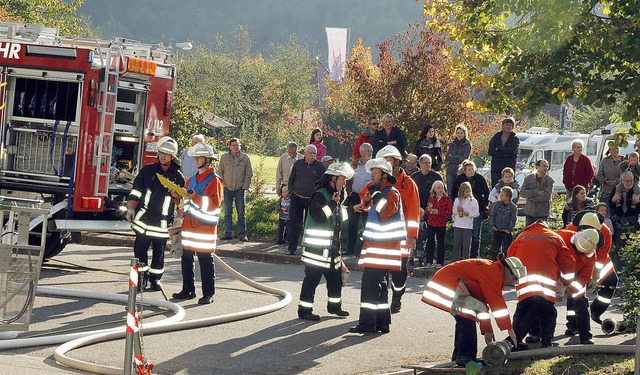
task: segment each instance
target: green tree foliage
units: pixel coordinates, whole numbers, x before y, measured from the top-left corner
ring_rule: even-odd
[[[622,248],[618,250],[618,255],[621,260],[617,263],[622,267],[618,271],[621,275],[621,282],[623,286],[622,291],[622,301],[623,299],[622,309],[624,312],[624,318],[627,325],[627,330],[631,332],[635,331],[637,319],[640,317],[640,253],[638,249],[640,246],[640,236],[636,233],[626,234],[626,245]]]
[[[10,19],[27,23],[39,23],[49,27],[58,27],[60,36],[71,37],[95,37],[96,33],[93,29],[89,18],[78,14],[78,9],[84,4],[86,0],[72,0],[68,1],[58,0],[0,0],[0,7],[5,10]]]
[[[483,84],[487,107],[502,112],[523,113],[528,110],[536,111],[548,103],[559,104],[570,98],[578,98],[583,104],[600,106],[614,103],[622,93],[627,95],[623,116],[624,120],[637,119],[640,106],[640,57],[635,36],[640,30],[638,19],[640,3],[632,0],[619,0],[608,2],[602,0],[532,1],[469,1],[425,0],[424,11],[429,28],[449,34],[457,46],[450,62],[452,71],[459,77]]]

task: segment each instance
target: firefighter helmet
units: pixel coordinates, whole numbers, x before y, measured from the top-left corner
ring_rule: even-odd
[[[187,152],[188,156],[195,158],[196,157],[204,157],[211,158],[215,160],[218,160],[215,155],[214,150],[212,146],[203,142],[200,142],[189,148]]]
[[[160,138],[157,143],[157,148],[158,152],[161,152],[172,155],[172,156],[177,157],[178,150],[178,146],[176,141],[172,138],[168,136],[167,136]]]
[[[593,255],[598,247],[602,234],[595,229],[591,228],[587,228],[589,229],[582,230],[576,233],[573,238],[573,242],[578,252],[585,254],[589,257],[593,256]]]
[[[511,273],[513,275],[520,279],[526,276],[527,272],[526,267],[522,263],[519,258],[515,257],[506,257],[502,261],[505,266]]]
[[[403,159],[401,154],[396,147],[395,147],[391,145],[387,145],[381,149],[376,153],[376,158],[385,158],[389,156],[393,157],[394,159],[401,160]]]
[[[377,168],[381,170],[390,176],[393,176],[391,164],[385,159],[383,158],[377,158],[373,159],[370,159],[365,165],[365,169],[369,174],[371,171],[371,169]]]
[[[324,173],[330,175],[341,176],[345,176],[347,180],[351,179],[354,175],[354,171],[349,164],[342,162],[344,163],[333,163],[329,165]]]
[[[571,222],[577,227],[575,228],[581,229],[585,227],[589,227],[600,231],[602,225],[604,221],[604,216],[599,213],[588,211],[581,211],[576,214]]]

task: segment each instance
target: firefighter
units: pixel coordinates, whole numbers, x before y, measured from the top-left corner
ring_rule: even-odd
[[[610,304],[618,282],[618,276],[609,254],[612,247],[612,237],[610,229],[604,222],[604,218],[601,214],[587,211],[582,211],[575,215],[572,222],[567,225],[567,229],[574,230],[591,227],[598,230],[603,234],[604,240],[604,245],[598,248],[596,251],[595,276],[593,281],[589,284],[589,289],[593,289],[597,284],[597,295],[590,307],[591,319],[598,324],[602,324],[601,316],[606,310]]]
[[[525,228],[508,249],[507,256],[519,258],[527,269],[527,276],[519,280],[516,290],[518,301],[512,324],[517,337],[516,345],[521,348],[527,347],[521,341],[539,317],[541,335],[542,347],[550,347],[556,325],[557,311],[554,305],[556,301],[557,281],[560,280],[563,285],[568,285],[574,280],[575,264],[574,259],[561,236],[556,233],[547,226],[546,222],[540,220]]]
[[[136,233],[134,245],[134,255],[141,263],[142,280],[138,287],[142,290],[146,289],[149,280],[152,291],[160,291],[162,287],[160,280],[164,271],[164,248],[169,237],[168,227],[173,221],[176,202],[168,189],[161,184],[156,174],[160,174],[179,186],[183,186],[185,181],[180,169],[177,159],[178,146],[175,140],[170,137],[162,137],[157,141],[158,163],[149,164],[142,168],[134,180],[132,189],[128,197],[126,219],[131,222],[131,227]],[[152,257],[151,264],[148,263],[148,249],[150,244],[152,248]]]
[[[397,181],[394,186],[400,193],[407,234],[407,240],[401,243],[402,259],[402,267],[400,271],[390,271],[392,292],[392,302],[390,308],[392,314],[400,312],[401,308],[401,298],[405,292],[407,275],[407,262],[414,248],[419,233],[420,213],[420,200],[418,187],[412,178],[406,174],[402,166],[403,161],[402,156],[398,150],[393,146],[387,145],[380,150],[376,155],[377,158],[384,158],[393,166],[393,174]]]
[[[502,330],[507,330],[510,339],[515,343],[516,337],[502,291],[505,286],[514,286],[518,281],[526,277],[527,271],[520,260],[514,257],[502,258],[495,261],[484,259],[465,259],[449,264],[437,271],[425,287],[422,297],[423,302],[452,314],[456,322],[454,340],[454,348],[452,359],[458,366],[466,366],[467,363],[476,359],[477,351],[477,334],[475,322],[479,322],[481,332],[487,345],[495,340],[489,313],[490,309],[498,327]]]
[[[587,285],[591,282],[594,271],[596,260],[595,254],[597,249],[604,241],[602,233],[593,228],[589,228],[577,232],[565,229],[557,231],[571,249],[576,263],[575,270],[575,279],[571,282],[570,286],[567,290],[567,321],[566,325],[568,329],[579,333],[580,339],[580,343],[585,345],[594,344],[590,327],[589,302],[586,296],[587,292]]]
[[[342,269],[342,260],[340,250],[341,243],[340,238],[342,222],[348,218],[346,208],[342,206],[345,196],[345,181],[353,177],[355,171],[346,163],[331,163],[316,185],[316,189],[310,200],[302,241],[302,254],[301,259],[305,266],[305,275],[302,285],[298,310],[298,317],[305,320],[318,321],[320,316],[312,313],[315,291],[323,275],[327,283],[328,304],[327,309],[329,313],[345,318],[349,313],[341,309]]]
[[[195,288],[195,270],[194,255],[197,255],[200,269],[203,296],[198,300],[198,304],[204,305],[212,303],[215,292],[215,272],[213,254],[216,248],[218,224],[223,191],[223,184],[221,179],[215,172],[212,163],[216,158],[212,146],[201,142],[191,147],[188,151],[188,155],[193,157],[198,173],[188,179],[185,186],[189,195],[184,204],[183,221],[181,233],[183,252],[181,256],[181,266],[183,283],[181,291],[172,295],[176,300],[192,299],[196,297]]]
[[[391,165],[384,158],[376,158],[368,161],[365,165],[365,169],[371,172],[372,179],[371,184],[363,189],[363,202],[353,207],[358,212],[365,209],[369,211],[363,234],[364,244],[358,264],[359,268],[364,268],[361,284],[360,309],[359,324],[349,329],[350,333],[388,333],[391,320],[391,315],[388,302],[388,291],[385,277],[388,271],[400,271],[402,267],[401,241],[406,241],[406,231],[402,209],[400,193],[394,187],[396,180],[393,174]]]

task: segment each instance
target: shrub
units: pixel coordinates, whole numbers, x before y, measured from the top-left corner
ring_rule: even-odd
[[[622,304],[620,307],[623,311],[628,332],[634,332],[637,326],[637,320],[640,315],[640,253],[638,250],[640,247],[640,235],[636,233],[626,234],[626,245],[618,250],[620,260],[617,265],[617,270],[620,276],[622,286],[621,293]]]

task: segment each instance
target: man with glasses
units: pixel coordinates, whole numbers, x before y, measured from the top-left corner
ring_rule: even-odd
[[[425,214],[425,208],[427,204],[432,186],[435,181],[442,181],[442,177],[436,172],[431,169],[432,164],[432,160],[431,156],[427,154],[420,155],[419,164],[420,169],[411,175],[411,177],[418,187],[420,203],[420,228],[419,235],[416,242],[416,250],[413,254],[418,261],[418,265],[421,266],[423,262],[424,252],[424,247],[426,239],[426,234],[428,214]],[[414,264],[412,256],[410,264]]]
[[[376,140],[375,135],[378,130],[380,123],[376,116],[371,116],[368,121],[367,127],[363,131],[358,137],[354,146],[353,151],[353,157],[355,161],[361,159],[360,146],[364,143],[370,143],[373,147],[373,156],[377,151],[376,147],[377,143]]]

